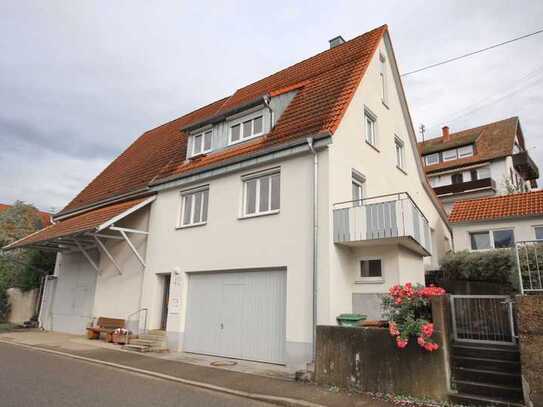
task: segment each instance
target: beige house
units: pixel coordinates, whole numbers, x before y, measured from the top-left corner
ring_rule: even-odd
[[[315,324],[335,324],[340,313],[361,312],[372,318],[380,318],[380,296],[396,283],[424,283],[425,270],[435,268],[452,243],[446,215],[429,187],[417,151],[417,145],[388,30],[385,25],[346,42],[340,37],[331,40],[329,49],[238,90],[228,96],[143,134],[55,217],[56,224],[9,247],[38,247],[59,252],[55,277],[48,283],[40,321],[46,329],[80,333],[92,319],[102,316],[135,319],[138,325],[167,332],[170,349],[297,366],[312,360]]]

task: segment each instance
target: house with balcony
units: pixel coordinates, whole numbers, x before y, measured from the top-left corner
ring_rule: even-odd
[[[419,149],[427,177],[436,194],[440,199],[449,214],[454,204],[458,201],[506,194],[516,192],[528,192],[537,187],[537,180],[539,176],[539,170],[526,148],[525,139],[518,116],[474,128],[451,133],[448,126],[443,127],[441,137],[429,139],[419,143]]]
[[[335,324],[340,313],[360,312],[371,318],[381,318],[381,297],[395,283],[424,283],[425,271],[436,267],[441,256],[450,249],[452,239],[445,212],[426,181],[388,29],[384,25],[346,42],[340,36],[331,40],[328,49],[143,134],[55,216],[55,224],[6,248],[38,247],[58,252],[56,270],[45,290],[40,319],[43,328],[80,334],[95,317],[125,318],[131,328],[163,329],[173,350],[304,367],[313,357],[315,324]]]

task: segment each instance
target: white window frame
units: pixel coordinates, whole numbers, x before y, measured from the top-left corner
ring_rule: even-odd
[[[366,107],[364,110],[364,136],[365,142],[376,149],[377,149],[378,136],[377,121],[377,116],[373,113]],[[372,127],[371,137],[368,131],[368,119],[372,124],[371,129]]]
[[[281,172],[279,167],[251,174],[248,174],[241,177],[242,183],[242,195],[241,212],[239,218],[243,219],[276,214],[280,213],[281,203]],[[256,185],[255,212],[248,214],[247,211],[247,188],[248,182],[253,180],[258,180]],[[260,197],[261,179],[266,177],[269,179],[268,205],[269,205],[270,210],[260,211]],[[279,176],[279,208],[275,209],[271,209],[272,201],[272,178],[275,174]]]
[[[406,169],[405,168],[405,144],[401,138],[399,136],[395,135],[394,140],[395,145],[396,163],[397,168],[401,170],[401,171],[405,173]]]
[[[540,228],[543,229],[543,225],[533,225],[532,228],[533,228],[534,236],[534,240],[538,240],[537,239],[536,229]]]
[[[448,149],[450,150],[445,150],[441,152],[442,161],[445,162],[456,160],[458,159],[458,153],[457,149]],[[446,158],[446,154],[449,153],[453,153],[454,151],[454,157]]]
[[[474,148],[473,144],[469,144],[471,145],[466,145],[458,148],[457,151],[457,156],[459,159],[462,158],[470,157],[474,155]],[[460,152],[464,149],[466,149],[469,148],[469,151],[466,152],[468,153],[464,153]]]
[[[513,245],[516,241],[515,232],[515,227],[505,227],[501,228],[485,229],[478,230],[474,230],[468,231],[468,246],[470,251],[485,251],[492,250],[496,249],[495,244],[494,236],[494,232],[505,231],[511,231],[513,236]],[[472,234],[485,233],[485,232],[489,234],[490,248],[486,249],[476,249],[472,248],[471,236]]]
[[[425,162],[426,165],[428,166],[438,164],[440,161],[440,154],[438,153],[432,153],[424,156]],[[436,161],[434,162],[429,162],[429,157],[434,157],[434,156],[436,157]]]
[[[369,257],[362,257],[358,258],[357,277],[355,281],[356,284],[382,284],[385,282],[384,261],[382,257],[373,256]],[[381,277],[361,277],[361,261],[370,261],[372,260],[379,260],[381,265]]]
[[[243,116],[236,119],[228,122],[228,145],[233,145],[247,141],[260,136],[265,133],[265,116],[263,111],[259,110],[259,111],[252,113],[253,114]],[[261,117],[262,121],[262,128],[261,132],[253,134],[254,130],[254,120]],[[240,136],[239,140],[233,141],[232,138],[232,128],[238,125],[240,126]],[[251,135],[247,137],[244,136],[244,123],[251,120]]]
[[[351,183],[351,195],[352,193],[352,188],[353,184],[357,186],[359,192],[361,197],[362,198],[358,201],[355,200],[354,197],[351,197],[353,201],[353,206],[360,206],[363,204],[363,200],[365,196],[366,182],[366,178],[357,171],[353,170],[352,172]]]
[[[191,135],[192,139],[191,153],[191,157],[196,156],[203,154],[209,153],[213,148],[213,129],[211,128],[212,129],[208,129],[197,132]],[[199,137],[197,136],[202,136],[201,143],[201,150],[197,152],[195,151],[196,141],[196,137]],[[209,149],[205,149],[205,138],[207,133],[210,133],[211,140]]]
[[[204,185],[206,186],[201,186],[184,190],[180,192],[180,204],[178,212],[177,229],[189,228],[190,227],[201,226],[206,224],[209,217],[209,189],[210,191],[209,185]],[[185,207],[187,200],[187,196],[194,196],[196,193],[208,191],[208,195],[206,213],[206,219],[203,221],[194,222],[195,206],[196,199],[191,198],[191,208],[190,223],[184,224],[184,219]],[[200,214],[201,218],[204,211],[204,207],[205,199],[202,199],[201,203]]]

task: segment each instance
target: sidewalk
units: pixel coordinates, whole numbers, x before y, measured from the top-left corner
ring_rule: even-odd
[[[140,354],[121,350],[103,342],[91,341],[71,335],[31,331],[0,334],[0,342],[30,347],[35,349],[59,353],[93,362],[133,371],[173,381],[178,381],[213,390],[220,391],[287,406],[305,406],[309,407],[324,406],[338,407],[391,406],[386,402],[372,399],[365,395],[334,391],[324,387],[274,378],[188,363],[158,355]]]

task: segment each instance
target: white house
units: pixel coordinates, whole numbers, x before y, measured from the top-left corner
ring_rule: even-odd
[[[512,247],[515,242],[543,240],[543,191],[533,191],[525,193],[521,193],[457,202],[454,206],[449,219],[453,229],[455,250],[485,250]]]
[[[452,243],[446,215],[428,185],[418,155],[416,139],[386,25],[346,42],[339,36],[330,42],[330,49],[240,89],[228,96],[143,134],[55,217],[55,224],[8,247],[38,247],[59,252],[55,277],[48,283],[40,320],[45,329],[82,333],[93,317],[135,318],[149,328],[166,330],[170,349],[298,366],[311,360],[315,324],[335,324],[338,313],[361,312],[372,318],[380,317],[380,295],[399,282],[424,283],[425,270],[434,268]]]
[[[419,143],[419,149],[422,156],[425,171],[432,186],[449,214],[456,201],[507,194],[511,192],[526,192],[537,187],[538,167],[531,158],[525,144],[525,137],[518,117],[512,117],[507,119],[452,133],[447,126],[443,127],[441,137],[429,139]]]

